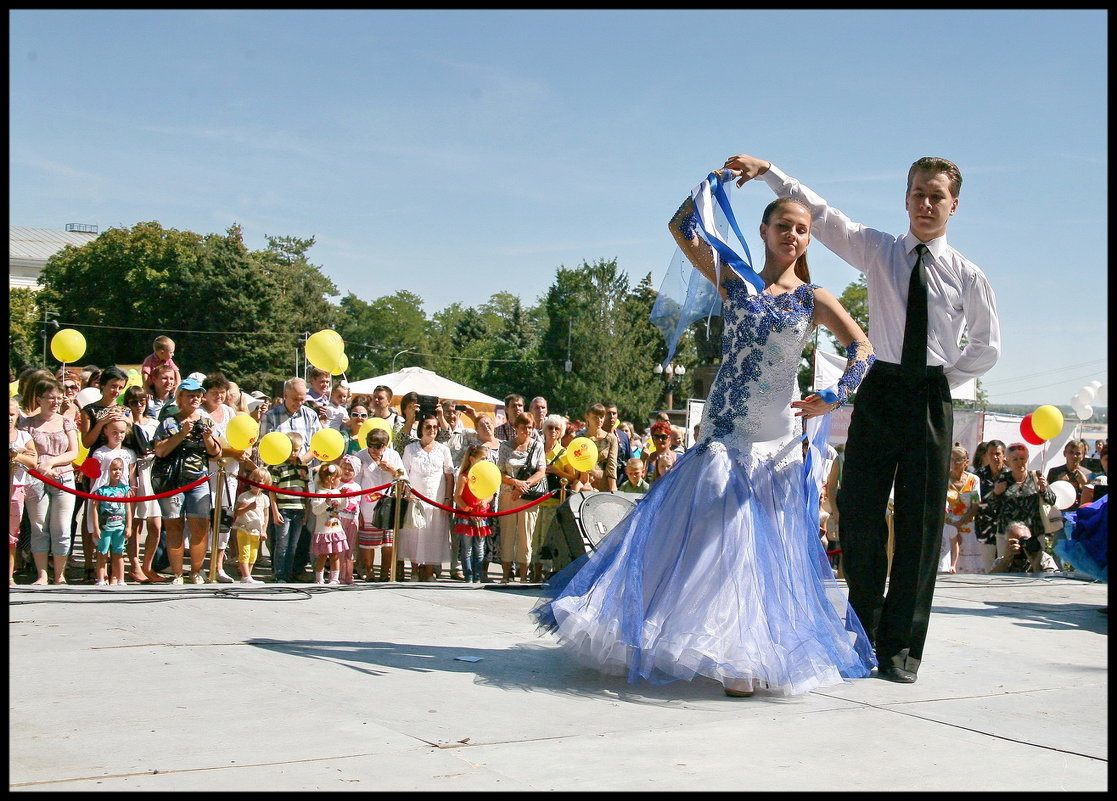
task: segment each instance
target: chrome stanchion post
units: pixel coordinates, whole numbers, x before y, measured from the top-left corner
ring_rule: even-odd
[[[390,581],[394,583],[398,581],[397,568],[399,561],[398,543],[403,495],[407,480],[400,469],[393,484],[394,508],[392,538],[393,538],[390,571]]]
[[[217,560],[220,522],[223,499],[223,491],[225,480],[225,472],[224,465],[218,459],[217,483],[214,498],[213,520],[210,541],[209,580],[212,584],[217,581]]]

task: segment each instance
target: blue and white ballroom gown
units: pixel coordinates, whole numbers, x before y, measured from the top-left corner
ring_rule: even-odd
[[[561,571],[544,588],[550,594],[532,612],[540,626],[554,633],[579,661],[605,672],[658,684],[702,675],[729,685],[748,680],[776,695],[793,695],[869,675],[876,662],[863,629],[837,582],[819,538],[817,496],[810,500],[805,488],[802,436],[791,408],[801,353],[813,329],[814,285],[805,284],[783,295],[751,294],[737,275],[725,279],[723,360],[703,412],[699,439],[592,552]],[[858,383],[870,361],[854,369]]]

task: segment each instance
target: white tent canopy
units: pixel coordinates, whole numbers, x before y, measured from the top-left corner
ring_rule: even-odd
[[[376,386],[383,385],[391,388],[396,402],[402,395],[413,391],[420,394],[436,396],[440,399],[448,399],[471,405],[481,404],[492,409],[504,406],[503,400],[495,398],[445,378],[429,370],[417,366],[403,368],[393,373],[351,382],[349,386],[352,394],[371,394]]]

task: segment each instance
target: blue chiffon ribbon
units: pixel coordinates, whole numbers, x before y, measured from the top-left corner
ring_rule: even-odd
[[[664,367],[672,361],[679,341],[688,328],[703,317],[708,319],[721,314],[721,297],[715,286],[690,263],[681,250],[676,249],[650,314],[650,321],[664,336],[667,352],[663,362]],[[695,213],[699,222],[697,233],[717,254],[720,263],[726,264],[756,292],[764,291],[764,283],[752,266],[751,253],[736,220],[724,187],[726,181],[732,180],[732,176],[723,179],[717,172],[711,172],[703,185],[695,189],[692,196],[705,190],[705,182],[715,202],[712,221],[703,219],[699,204],[695,202]],[[707,233],[708,229],[726,233],[730,227],[735,233],[744,250],[744,259],[722,240]]]

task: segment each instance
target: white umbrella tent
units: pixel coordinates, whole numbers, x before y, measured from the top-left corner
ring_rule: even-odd
[[[504,408],[503,400],[495,398],[443,377],[432,371],[417,366],[403,368],[395,372],[375,377],[350,382],[349,387],[352,395],[363,394],[371,394],[376,386],[383,385],[391,388],[393,392],[393,405],[397,407],[403,395],[413,391],[420,394],[436,396],[440,399],[450,399],[463,404],[469,404],[478,412],[487,411],[495,416],[498,424],[502,421]]]

